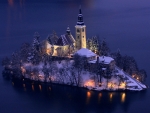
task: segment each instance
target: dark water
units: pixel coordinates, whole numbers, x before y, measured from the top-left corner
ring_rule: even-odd
[[[119,48],[122,54],[126,54],[135,57],[138,64],[139,68],[144,68],[149,76],[150,74],[149,66],[150,62],[150,43],[150,1],[148,0],[88,0],[20,0],[0,0],[0,7],[0,60],[5,56],[9,56],[12,52],[17,50],[23,42],[32,42],[34,32],[38,31],[41,36],[41,40],[45,39],[47,35],[52,33],[53,29],[57,32],[58,36],[65,33],[67,26],[69,25],[73,35],[75,30],[74,27],[76,23],[79,5],[83,6],[82,7],[82,11],[84,16],[84,21],[87,27],[87,37],[91,37],[93,35],[98,35],[101,39],[105,38],[109,45],[112,51],[116,51]],[[38,86],[33,92],[31,83],[26,89],[22,87],[13,86],[11,82],[3,80],[2,76],[0,74],[0,113],[39,113],[43,112],[48,113],[48,112],[57,113],[104,113],[110,112],[117,113],[150,113],[150,93],[149,89],[143,92],[100,92],[102,93],[83,90],[79,90],[68,87],[64,87],[56,86],[51,91],[47,91],[47,86],[42,86],[42,91],[40,91]],[[150,77],[148,77],[146,82],[149,86]],[[0,71],[3,69],[0,67]]]

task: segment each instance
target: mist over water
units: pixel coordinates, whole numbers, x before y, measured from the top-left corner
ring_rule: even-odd
[[[41,0],[0,0],[0,12],[1,16],[0,21],[0,62],[3,57],[11,55],[14,51],[18,50],[21,44],[25,42],[31,43],[33,38],[34,32],[39,32],[42,41],[44,39],[55,30],[58,36],[64,34],[68,25],[69,25],[72,34],[75,35],[75,27],[77,20],[78,9],[81,4],[84,21],[87,27],[87,38],[97,34],[101,39],[105,39],[108,43],[110,48],[112,52],[116,52],[118,47],[123,55],[128,55],[133,56],[136,60],[140,69],[145,69],[148,76],[146,84],[150,85],[150,72],[149,68],[150,60],[150,14],[150,1],[148,0],[107,0]],[[75,91],[67,87],[63,87],[63,91],[59,86],[55,89],[58,91],[53,90],[53,96],[49,95],[48,96],[49,92],[43,92],[43,90],[40,92],[38,88],[34,93],[32,90],[32,86],[27,88],[25,92],[23,87],[12,86],[11,82],[3,80],[2,75],[0,75],[0,87],[1,91],[0,96],[0,112],[2,113],[23,112],[21,113],[29,112],[55,112],[59,113],[66,112],[75,113],[84,112],[88,113],[95,112],[112,112],[116,113],[125,112],[130,113],[134,112],[145,113],[149,113],[150,95],[149,89],[144,92],[98,92],[94,92],[85,90]],[[2,67],[0,67],[0,71],[2,72]]]

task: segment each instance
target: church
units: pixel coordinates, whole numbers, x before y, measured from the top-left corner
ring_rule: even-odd
[[[57,36],[55,32],[53,32],[53,34],[49,36],[48,37],[43,43],[45,51],[48,55],[56,56],[61,57],[66,57],[71,55],[74,54],[74,53],[82,48],[86,48],[86,25],[84,24],[82,12],[80,7],[79,11],[77,24],[75,26],[75,39],[72,35],[69,27],[67,27],[66,33],[62,35],[59,37]]]

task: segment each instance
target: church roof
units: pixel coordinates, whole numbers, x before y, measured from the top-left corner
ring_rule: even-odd
[[[79,54],[81,56],[85,56],[87,57],[98,56],[90,50],[86,48],[82,48],[75,53],[75,54]]]
[[[66,34],[60,36],[60,37],[57,41],[56,45],[61,46],[69,45],[73,45],[74,42],[75,44],[75,40],[71,34],[70,29],[71,28],[67,27]]]
[[[64,34],[65,35],[61,35],[61,36],[57,41],[56,45],[62,46],[69,45],[74,45],[72,44],[76,42],[75,41],[72,35]]]

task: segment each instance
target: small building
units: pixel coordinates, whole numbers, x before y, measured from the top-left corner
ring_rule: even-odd
[[[90,50],[86,48],[82,48],[75,53],[75,54],[79,54],[78,55],[87,57],[87,60],[90,61],[96,60],[97,55]]]
[[[111,57],[106,56],[103,56],[99,57],[99,63],[103,64],[105,68],[106,67],[109,65],[109,67],[111,70],[115,68],[115,60]]]
[[[90,68],[93,69],[93,68],[97,68],[97,64],[96,66],[97,63],[101,64],[103,70],[105,70],[109,68],[111,70],[113,70],[115,67],[115,62],[113,58],[106,56],[100,56],[99,58],[98,56],[96,60],[89,61],[88,63],[90,64]]]

